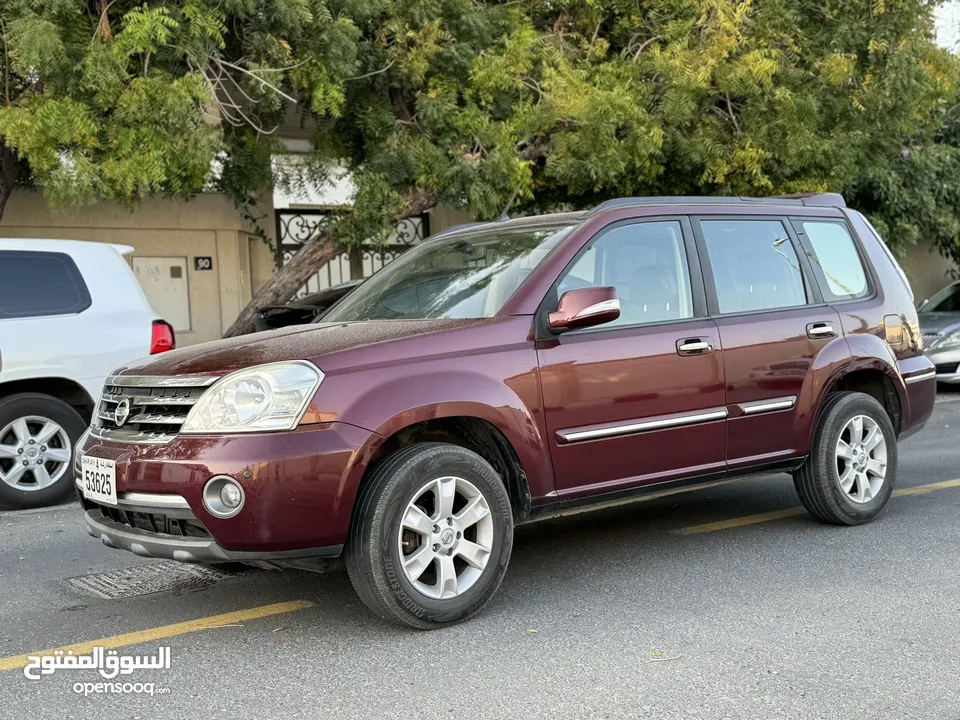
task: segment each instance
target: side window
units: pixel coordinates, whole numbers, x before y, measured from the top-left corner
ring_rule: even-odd
[[[865,296],[869,291],[865,271],[853,240],[844,224],[827,220],[793,220],[794,224],[808,239],[812,254],[808,253],[813,270],[825,300],[848,300]]]
[[[72,258],[63,253],[22,251],[0,251],[0,318],[19,318],[80,313],[91,305],[89,293],[81,275]]]
[[[732,220],[704,220],[700,222],[718,296],[719,312],[726,314],[806,305],[806,294],[798,258],[784,226],[779,220],[736,219]]]
[[[605,324],[604,328],[693,318],[693,305],[689,273],[680,223],[676,221],[636,223],[618,226],[603,233],[593,241],[591,246],[565,273],[558,285],[559,296],[569,290],[587,287],[612,286],[616,288],[621,301],[621,315],[617,321]]]

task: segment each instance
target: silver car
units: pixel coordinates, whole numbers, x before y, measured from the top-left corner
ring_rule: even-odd
[[[937,380],[944,383],[960,384],[960,280],[942,289],[931,298],[921,303],[918,309],[920,326],[924,342],[925,354],[936,366]]]

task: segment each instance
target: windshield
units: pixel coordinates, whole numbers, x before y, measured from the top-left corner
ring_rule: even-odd
[[[530,274],[572,229],[574,225],[551,225],[510,230],[493,228],[489,230],[429,240],[406,253],[371,277],[323,317],[323,322],[340,322],[381,319],[486,318],[496,314]]]
[[[930,299],[921,304],[919,311],[924,312],[960,312],[960,284],[959,282],[942,289]]]

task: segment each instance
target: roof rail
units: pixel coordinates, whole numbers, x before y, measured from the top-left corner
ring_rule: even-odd
[[[810,193],[756,198],[739,196],[657,196],[622,198],[606,201],[598,205],[590,211],[589,216],[615,209],[630,207],[665,205],[698,205],[763,204],[824,207],[847,207],[844,198],[838,193]]]

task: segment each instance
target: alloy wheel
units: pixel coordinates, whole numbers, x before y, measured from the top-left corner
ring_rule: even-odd
[[[470,589],[482,575],[492,551],[494,535],[493,519],[487,499],[473,484],[463,478],[447,476],[432,480],[419,489],[407,505],[402,516],[398,536],[402,568],[407,579],[419,593],[434,599],[447,599],[456,597]]]
[[[887,466],[887,445],[882,429],[877,422],[867,415],[857,415],[849,420],[844,426],[837,441],[836,454],[837,475],[841,489],[850,501],[861,504],[871,501],[880,491],[885,481]]]
[[[19,490],[34,491],[49,487],[57,482],[70,467],[72,448],[70,440],[65,430],[55,422],[41,416],[28,416],[14,420],[0,430],[0,481]]]

